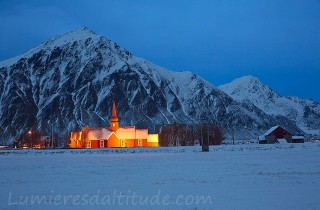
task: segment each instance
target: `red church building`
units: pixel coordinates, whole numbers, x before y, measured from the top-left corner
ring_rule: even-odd
[[[69,147],[72,148],[97,148],[120,147],[158,147],[158,134],[149,134],[147,128],[140,129],[135,126],[119,126],[119,120],[117,116],[115,100],[112,105],[112,114],[110,120],[110,127],[83,127],[80,132],[71,132],[71,135]]]

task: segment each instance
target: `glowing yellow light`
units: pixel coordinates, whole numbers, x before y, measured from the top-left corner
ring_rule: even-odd
[[[158,134],[148,134],[148,137],[147,142],[151,142],[158,143]]]

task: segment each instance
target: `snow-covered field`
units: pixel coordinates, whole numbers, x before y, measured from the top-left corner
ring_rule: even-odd
[[[200,147],[150,148],[116,149],[50,150],[0,150],[0,209],[151,209],[263,209],[320,209],[320,143],[306,143],[304,144],[268,145],[227,145],[210,147],[210,152],[206,153],[200,152]]]

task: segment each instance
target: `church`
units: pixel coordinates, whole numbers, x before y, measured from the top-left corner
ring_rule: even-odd
[[[122,147],[158,147],[158,134],[149,134],[147,128],[140,129],[135,126],[119,126],[119,121],[117,115],[116,108],[116,104],[113,99],[112,108],[112,114],[110,120],[110,127],[83,127],[80,132],[71,132],[69,148],[99,148]]]

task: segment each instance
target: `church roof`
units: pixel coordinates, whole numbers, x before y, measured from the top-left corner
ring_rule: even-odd
[[[117,136],[121,139],[135,139],[136,137],[136,133],[135,126],[120,126],[115,132]]]
[[[90,140],[103,139],[107,139],[110,135],[113,132],[111,131],[107,128],[102,128],[96,127],[98,128],[93,128],[87,131],[87,139]]]
[[[116,121],[117,123],[118,119],[116,109],[116,105],[114,100],[113,99],[112,108],[112,114],[110,120],[111,122],[115,122]]]
[[[129,129],[135,129],[135,126],[119,126],[119,129],[124,129],[122,130]]]

